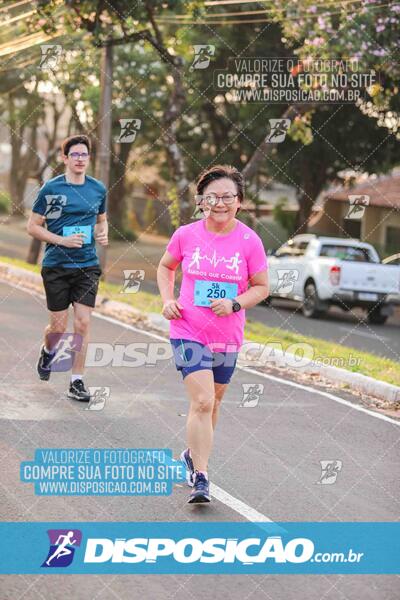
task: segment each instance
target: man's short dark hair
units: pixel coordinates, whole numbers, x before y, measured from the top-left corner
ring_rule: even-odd
[[[71,147],[78,144],[82,144],[86,145],[89,155],[91,151],[91,143],[89,137],[85,135],[74,135],[67,138],[62,142],[61,146],[61,150],[63,155],[67,156]]]

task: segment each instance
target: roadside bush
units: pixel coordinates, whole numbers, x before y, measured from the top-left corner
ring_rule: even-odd
[[[11,198],[8,192],[2,191],[0,191],[0,214],[6,214],[10,213],[11,207]]]

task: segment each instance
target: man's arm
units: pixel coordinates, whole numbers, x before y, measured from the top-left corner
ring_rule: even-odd
[[[27,225],[27,230],[28,234],[37,239],[41,241],[56,245],[62,245],[63,237],[56,234],[49,232],[45,227],[45,217],[37,213],[32,212],[29,218]]]
[[[82,247],[83,241],[85,235],[81,233],[65,237],[49,232],[45,226],[45,217],[38,213],[32,212],[29,218],[27,225],[28,234],[41,241],[56,245],[72,248],[78,248]]]
[[[97,216],[97,221],[95,227],[95,239],[100,245],[104,246],[108,245],[108,226],[107,213],[102,213]]]

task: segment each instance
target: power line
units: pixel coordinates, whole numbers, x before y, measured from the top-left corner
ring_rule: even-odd
[[[18,2],[13,3],[15,4],[10,4],[6,6],[0,8],[0,12],[3,12],[17,7],[24,4],[31,3],[29,0],[21,0]]]
[[[4,43],[0,47],[0,57],[6,56],[11,54],[15,54],[21,51],[55,38],[60,36],[62,32],[59,32],[54,35],[48,35],[43,32],[38,32],[13,41]]]
[[[35,13],[36,11],[34,10],[32,10],[30,11],[17,16],[11,18],[7,21],[0,21],[0,27],[3,27],[8,25],[14,22],[25,18]]]
[[[222,13],[211,13],[203,16],[206,18],[216,17],[235,16],[246,15],[261,14],[265,14],[267,11],[267,9],[261,9],[263,10],[247,11],[232,12],[230,13],[226,12]],[[190,18],[190,15],[171,15],[171,17],[168,16],[160,18],[170,18],[183,19]],[[362,0],[357,0],[360,1]]]
[[[221,25],[238,24],[261,23],[271,22],[271,18],[261,19],[241,20],[221,20],[213,21],[208,19],[203,21],[197,20],[187,21],[183,20],[179,21],[174,17],[165,17],[156,19],[157,22],[166,24],[187,25]],[[309,14],[298,14],[290,18],[288,16],[287,20],[297,21],[299,18],[304,19],[314,19],[322,16],[327,17],[341,14],[341,11],[335,11],[337,12]],[[375,6],[368,5],[368,10],[376,9],[392,5],[392,3],[383,3]],[[355,7],[353,13],[359,14],[360,10],[364,9],[365,5],[358,7],[358,11]],[[209,16],[212,18],[213,14]]]
[[[204,3],[205,6],[210,6],[229,5],[240,4],[255,3],[259,4],[264,3],[272,4],[270,0],[244,0],[246,1],[238,0],[223,0],[219,1],[211,2],[209,1]],[[327,2],[318,3],[312,4],[315,6],[321,6],[332,5],[339,6],[345,3],[357,2],[361,2],[363,0],[343,0],[341,3],[336,0],[330,0],[332,1],[327,0]]]
[[[249,15],[265,14],[272,11],[267,7],[259,10],[241,11],[232,12],[212,13],[208,13],[203,15],[205,19],[216,17],[236,16]],[[316,7],[321,6],[329,6],[334,7],[349,3],[354,4],[359,3],[364,1],[362,0],[343,0],[340,2],[334,2],[316,3],[312,5]],[[190,18],[191,15],[174,15],[170,17],[164,17],[167,18],[174,18],[181,19]],[[280,10],[284,11],[284,9],[276,9]],[[323,13],[319,13],[319,15],[323,15]]]
[[[245,1],[239,0],[222,0],[214,2],[208,1],[207,1],[203,4],[206,6],[226,5],[233,4],[241,4],[258,3],[270,1],[271,0],[259,0],[261,1],[253,0],[243,0]]]
[[[259,23],[263,23],[270,22],[272,19],[261,19],[239,20],[217,21],[206,20],[208,21],[175,21],[169,20],[157,19],[158,23],[170,24],[183,25],[219,25],[240,24]]]

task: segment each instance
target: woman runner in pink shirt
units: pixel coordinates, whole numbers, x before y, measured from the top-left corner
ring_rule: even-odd
[[[236,168],[225,165],[217,165],[203,172],[198,179],[196,200],[205,218],[178,228],[173,235],[158,266],[157,279],[163,303],[162,313],[170,322],[170,340],[173,347],[177,369],[181,371],[190,401],[187,428],[188,448],[180,455],[187,471],[187,482],[193,487],[188,503],[209,502],[208,463],[221,402],[235,368],[238,351],[242,345],[245,321],[245,309],[253,307],[268,296],[267,260],[261,239],[253,230],[235,218],[243,200],[244,184],[242,175]],[[183,275],[179,298],[174,298],[175,271],[180,263]]]

